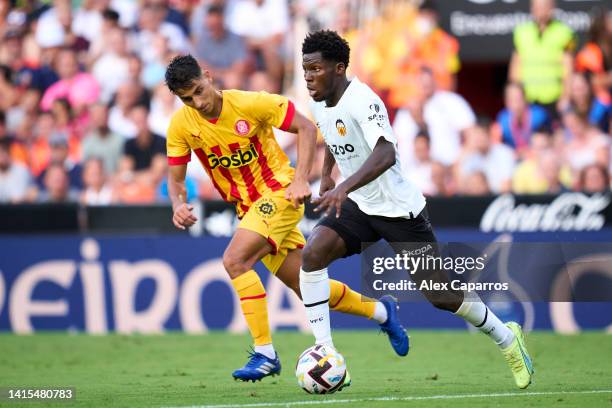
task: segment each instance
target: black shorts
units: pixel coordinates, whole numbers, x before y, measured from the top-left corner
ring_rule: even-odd
[[[382,239],[390,243],[399,242],[405,242],[409,243],[424,242],[432,243],[437,242],[425,207],[417,216],[411,219],[403,218],[394,218],[367,214],[360,210],[357,204],[348,198],[342,205],[340,218],[336,218],[334,213],[321,219],[317,225],[323,225],[335,231],[343,240],[347,249],[344,258],[362,252],[362,245],[376,242]]]

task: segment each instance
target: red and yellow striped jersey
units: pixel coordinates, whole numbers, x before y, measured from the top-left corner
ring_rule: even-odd
[[[242,217],[252,204],[268,191],[277,191],[286,187],[293,180],[294,172],[286,155],[277,142],[273,133],[272,126],[287,131],[296,112],[293,103],[283,96],[259,92],[250,92],[235,90],[224,90],[222,109],[218,119],[214,121],[206,120],[194,109],[184,105],[173,117],[167,133],[167,152],[170,165],[188,164],[192,151],[194,151],[220,194],[225,201],[235,203],[238,215]]]

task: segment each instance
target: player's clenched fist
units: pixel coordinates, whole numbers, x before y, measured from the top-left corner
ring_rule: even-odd
[[[174,225],[179,229],[184,230],[188,227],[194,225],[197,221],[197,217],[193,213],[193,205],[185,203],[183,203],[174,208],[173,221]]]

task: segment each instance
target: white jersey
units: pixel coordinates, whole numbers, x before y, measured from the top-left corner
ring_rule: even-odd
[[[333,155],[343,178],[348,178],[359,169],[370,155],[380,137],[394,144],[396,153],[396,163],[389,169],[376,179],[349,194],[349,198],[353,200],[365,214],[389,217],[415,217],[425,208],[425,199],[418,188],[403,176],[397,149],[397,140],[392,130],[384,103],[367,85],[354,78],[345,91],[338,103],[333,107],[327,107],[325,102],[311,102],[311,111],[330,151]]]

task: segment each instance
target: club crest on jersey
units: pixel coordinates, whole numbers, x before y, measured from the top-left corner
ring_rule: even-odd
[[[340,119],[339,118],[336,122],[336,127],[339,135],[343,137],[344,136],[346,136],[347,132],[346,126],[345,126],[344,122]]]
[[[270,218],[276,213],[277,207],[273,200],[265,198],[260,200],[256,203],[255,208],[257,214],[264,218]]]
[[[240,119],[235,123],[234,128],[236,133],[242,136],[244,136],[248,134],[250,130],[250,126],[249,122],[243,119]]]
[[[219,166],[226,168],[237,168],[248,165],[259,157],[254,144],[251,144],[247,147],[239,149],[230,155],[217,156],[215,153],[211,153],[207,156],[211,170]]]

